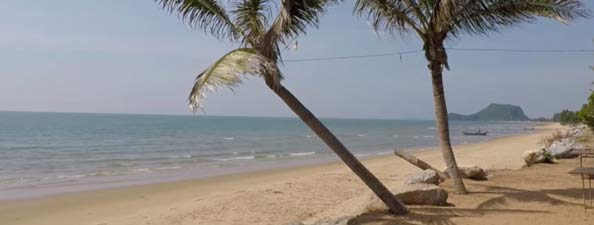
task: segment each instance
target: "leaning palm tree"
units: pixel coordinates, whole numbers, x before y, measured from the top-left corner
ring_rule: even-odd
[[[279,2],[268,0],[237,0],[233,1],[207,0],[157,0],[165,9],[171,12],[177,12],[184,21],[191,25],[199,28],[219,39],[228,40],[238,43],[238,48],[230,51],[197,76],[189,97],[190,106],[193,111],[199,109],[206,93],[213,91],[222,86],[235,87],[241,84],[244,76],[257,76],[263,78],[266,84],[277,96],[281,98],[294,113],[341,158],[344,162],[389,208],[394,214],[403,214],[407,212],[407,208],[395,198],[393,194],[338,140],[333,133],[288,90],[281,83],[283,76],[277,65],[282,62],[281,53],[295,39],[301,34],[305,34],[306,27],[311,26],[317,27],[321,16],[329,5],[339,2],[341,0],[283,0]],[[278,13],[273,14],[273,9],[278,9]]]
[[[397,32],[401,34],[412,32],[417,34],[423,43],[423,48],[431,74],[436,121],[440,146],[448,171],[452,179],[455,192],[462,194],[467,192],[463,182],[458,173],[458,168],[450,142],[448,116],[442,79],[443,68],[449,69],[448,61],[444,42],[450,38],[456,38],[463,34],[478,35],[486,35],[493,31],[498,31],[503,28],[523,22],[531,22],[540,17],[550,18],[563,22],[579,17],[587,17],[590,13],[579,0],[356,0],[354,12],[361,16],[366,16],[372,23],[375,30],[380,31]]]

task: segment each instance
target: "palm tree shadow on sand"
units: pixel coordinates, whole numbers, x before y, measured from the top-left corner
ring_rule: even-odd
[[[537,202],[552,205],[583,206],[581,204],[564,200],[554,197],[556,195],[572,198],[577,200],[582,198],[582,189],[578,188],[560,189],[525,190],[521,189],[498,186],[476,185],[479,186],[483,186],[486,191],[473,192],[477,194],[501,194],[501,196],[489,199],[478,205],[477,209],[487,209],[507,206],[507,201],[512,200],[523,202]]]
[[[427,207],[423,208],[413,208],[410,213],[405,216],[395,217],[386,212],[384,213],[372,213],[363,215],[349,222],[348,225],[361,225],[365,224],[384,225],[417,225],[421,224],[442,225],[450,225],[457,224],[451,219],[458,217],[478,217],[490,214],[494,214],[503,213],[507,214],[514,213],[523,213],[546,214],[551,212],[546,211],[536,210],[508,209],[481,209],[459,208],[446,208],[440,207],[430,208]]]
[[[558,189],[528,190],[491,185],[479,184],[474,183],[474,189],[481,190],[469,193],[469,197],[480,195],[480,198],[485,198],[485,200],[479,203],[476,207],[470,208],[438,207],[431,207],[425,206],[413,207],[408,215],[396,217],[391,215],[387,212],[380,212],[365,214],[349,222],[348,225],[362,225],[366,224],[381,225],[416,225],[420,224],[443,225],[450,225],[457,224],[452,220],[457,217],[481,217],[486,215],[501,214],[549,214],[552,212],[545,210],[531,210],[512,208],[509,203],[511,201],[530,203],[538,203],[551,205],[576,206],[583,206],[575,202],[580,202],[582,197],[582,191],[580,188]],[[571,198],[572,202],[555,197]]]

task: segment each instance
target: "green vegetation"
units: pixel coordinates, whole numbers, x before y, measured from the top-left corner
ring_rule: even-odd
[[[577,116],[581,122],[585,124],[594,131],[594,92],[589,96],[588,101],[588,103],[583,105],[580,111],[577,112]]]
[[[452,120],[478,121],[527,121],[531,119],[525,115],[521,107],[513,105],[507,104],[500,104],[492,103],[482,110],[474,114],[468,115],[464,115],[453,113],[449,113],[449,119]]]
[[[588,103],[583,105],[580,111],[577,112],[577,116],[581,121],[581,122],[585,124],[592,130],[594,130],[594,92],[592,92],[588,99]],[[594,66],[589,67],[593,70],[594,70]]]
[[[569,125],[574,126],[580,123],[581,121],[579,117],[578,118],[578,114],[579,113],[568,110],[563,110],[562,112],[558,113],[556,113],[553,117],[553,121],[559,122],[563,125]]]
[[[570,110],[565,110],[560,113],[554,115],[553,118],[554,121],[557,121],[564,125],[575,125],[581,123],[585,124],[592,130],[594,130],[594,92],[592,92],[588,98],[588,102],[582,106],[580,110],[576,112],[568,111]],[[594,70],[594,65],[590,68]]]
[[[543,156],[544,154],[545,161],[544,159],[544,163],[555,163],[556,161],[555,157],[548,151],[544,151]]]

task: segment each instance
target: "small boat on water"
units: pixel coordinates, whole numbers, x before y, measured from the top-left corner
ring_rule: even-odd
[[[474,132],[469,132],[463,131],[463,134],[469,136],[486,136],[488,132],[488,131],[481,132],[480,128],[478,131]]]

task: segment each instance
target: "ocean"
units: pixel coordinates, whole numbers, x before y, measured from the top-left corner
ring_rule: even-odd
[[[66,192],[198,178],[226,174],[334,161],[339,159],[299,119],[290,118],[192,116],[67,113],[16,112],[0,112],[0,199],[10,199],[32,197]],[[323,121],[352,152],[360,158],[388,154],[395,148],[418,150],[438,145],[434,121],[367,119],[323,119]],[[456,144],[479,142],[498,137],[531,132],[529,128],[539,124],[530,122],[454,122],[450,124],[452,142]],[[478,129],[490,131],[487,137],[463,136],[462,130]]]

